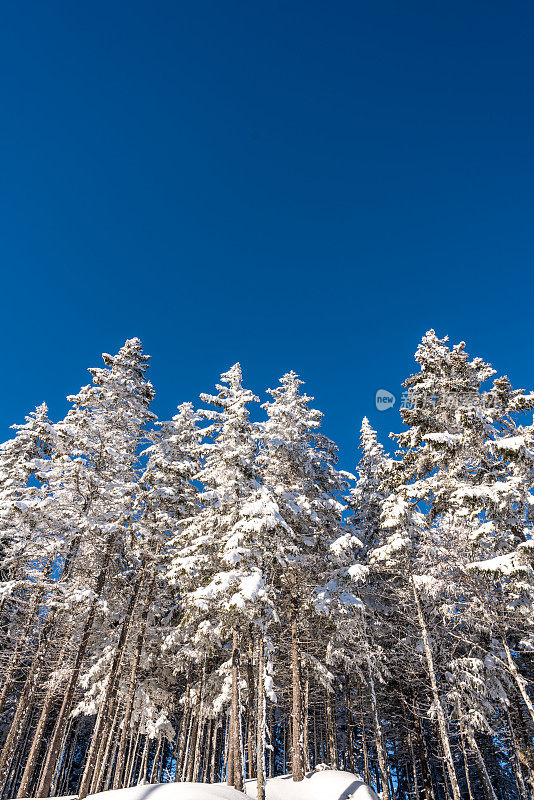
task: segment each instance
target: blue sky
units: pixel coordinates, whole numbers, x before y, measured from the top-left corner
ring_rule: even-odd
[[[157,390],[156,413],[169,418],[177,404],[211,390],[219,374],[239,359],[248,384],[259,393],[290,368],[299,371],[326,417],[324,430],[338,442],[344,467],[354,466],[360,418],[366,413],[383,434],[401,428],[398,410],[377,413],[373,396],[382,387],[400,396],[400,383],[413,369],[413,352],[427,328],[467,341],[469,352],[489,359],[518,386],[532,386],[531,342],[534,182],[534,7],[531,3],[463,2],[233,2],[93,1],[89,3],[16,1],[0,7],[0,139],[3,389],[0,401],[1,438],[37,404],[45,399],[56,419],[66,411],[65,396],[88,381],[87,367],[99,365],[101,351],[115,352],[126,338],[139,335],[153,358],[152,378]]]

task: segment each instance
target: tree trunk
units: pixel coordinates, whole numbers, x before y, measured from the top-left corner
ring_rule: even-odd
[[[463,721],[462,711],[459,699],[457,696],[457,710],[462,751],[466,781],[468,790],[469,800],[474,800],[470,777],[468,757],[465,745],[465,731]]]
[[[210,766],[208,778],[208,782],[211,784],[215,782],[217,749],[218,733],[221,726],[220,719],[218,718],[214,722],[212,737],[212,749],[211,753]]]
[[[230,772],[230,762],[232,766],[232,773],[231,775],[232,783],[228,780],[229,785],[233,785],[237,791],[243,791],[243,777],[241,753],[241,728],[240,711],[239,688],[239,662],[240,658],[239,647],[238,632],[234,628],[233,635],[232,660],[232,690],[230,723],[229,740],[229,774]]]
[[[348,771],[354,773],[355,770],[352,731],[353,726],[352,721],[351,696],[349,675],[345,668],[344,678],[345,676],[345,703],[347,727],[348,749]]]
[[[487,768],[477,743],[474,733],[468,727],[467,732],[467,738],[475,759],[475,763],[480,777],[487,800],[497,800],[497,797],[493,788],[491,779],[488,773]]]
[[[184,706],[180,727],[180,731],[178,747],[176,758],[175,781],[179,782],[181,779],[183,768],[185,749],[187,738],[187,734],[189,726],[190,709],[188,704],[189,702],[189,685],[186,692],[186,702]]]
[[[151,784],[155,783],[158,771],[159,762],[161,754],[162,747],[163,737],[159,736],[158,739],[157,745],[153,760],[149,781]]]
[[[429,637],[424,619],[420,602],[414,579],[412,578],[412,587],[415,604],[423,642],[434,702],[437,718],[440,737],[445,761],[453,795],[454,800],[461,800],[460,792],[450,745],[446,721],[442,706],[440,700]]]
[[[248,691],[247,714],[247,723],[246,727],[247,731],[247,777],[251,778],[255,777],[254,751],[254,684],[253,658],[254,642],[252,632],[250,629],[249,634],[249,648],[247,664],[247,685]]]
[[[187,780],[198,781],[200,766],[201,751],[203,734],[204,714],[204,683],[206,671],[206,663],[204,663],[202,673],[200,678],[195,717],[196,717],[195,734],[190,745],[190,749],[192,754],[190,775]]]
[[[531,770],[527,755],[523,750],[522,744],[519,740],[519,737],[513,723],[510,711],[507,708],[506,714],[514,755],[513,759],[515,764],[516,780],[520,792],[523,798],[530,796],[525,784],[524,773],[530,786],[532,795],[534,796],[534,771]]]
[[[302,781],[304,778],[304,769],[302,747],[302,703],[300,673],[300,669],[297,616],[294,613],[291,628],[291,657],[292,679],[292,763],[293,781]]]
[[[528,728],[522,712],[522,708],[518,699],[514,698],[510,707],[510,718],[513,723],[513,728],[517,742],[518,754],[530,787],[533,798],[534,796],[534,750],[532,744],[532,739],[531,732]]]
[[[534,723],[534,705],[528,694],[526,687],[526,682],[517,669],[508,644],[506,640],[506,636],[503,634],[501,638],[505,651],[509,669],[515,681],[521,696],[532,720]]]
[[[39,786],[36,793],[36,797],[43,798],[48,796],[51,786],[69,716],[72,709],[73,701],[79,675],[93,626],[99,601],[104,587],[105,581],[115,542],[115,533],[108,537],[106,548],[95,588],[95,594],[88,613],[64,697],[48,747],[48,752]]]
[[[326,693],[326,714],[327,732],[328,750],[331,769],[338,769],[337,754],[337,748],[334,713],[331,688],[327,686]]]
[[[137,779],[137,785],[140,785],[146,783],[146,774],[148,761],[148,757],[150,745],[150,737],[146,733],[141,762]]]
[[[17,798],[27,797],[31,781],[35,768],[38,754],[41,744],[46,724],[49,714],[57,693],[57,687],[53,686],[49,686],[44,699],[41,713],[34,733],[31,747],[26,762],[20,785],[17,794]],[[63,660],[67,646],[67,639],[65,641],[56,662],[55,669],[59,668],[63,662]]]
[[[371,781],[370,775],[366,733],[365,726],[365,719],[363,709],[363,691],[360,684],[360,711],[361,733],[361,744],[364,763],[364,780],[367,785],[370,785]]]
[[[127,768],[126,775],[126,789],[132,785],[135,771],[135,767],[141,734],[138,730],[135,740],[132,739],[130,743],[130,750],[128,758]]]
[[[309,720],[309,680],[308,673],[306,670],[306,677],[304,689],[303,718],[302,726],[303,730],[303,748],[304,770],[305,774],[309,769],[310,760],[309,757],[309,738],[308,734]]]
[[[121,709],[117,692],[115,693],[109,715],[109,722],[102,734],[91,787],[91,793],[96,793],[103,784],[106,771],[110,766],[110,760],[116,737],[116,733],[118,728]]]
[[[373,673],[369,650],[369,644],[366,636],[366,653],[369,681],[371,706],[373,717],[375,733],[375,738],[382,788],[382,800],[390,800],[389,784],[388,777],[388,768],[387,755],[384,746],[381,726],[378,711]]]
[[[258,667],[257,690],[257,728],[256,759],[257,800],[265,800],[265,722],[264,671],[264,643],[263,638],[260,633],[258,644]]]
[[[426,800],[435,800],[435,795],[429,763],[428,764],[427,749],[424,734],[416,707],[416,702],[414,698],[412,711],[414,722],[414,729],[418,744],[419,758],[421,765],[424,791]]]
[[[109,725],[111,717],[109,707],[110,701],[114,694],[117,680],[132,620],[143,582],[144,570],[142,565],[141,571],[131,595],[125,615],[110,671],[105,693],[92,737],[79,790],[79,799],[83,800],[89,792],[97,764],[97,755],[103,739],[102,735],[104,726]]]
[[[17,704],[16,710],[0,755],[0,795],[4,792],[7,786],[10,770],[17,746],[23,731],[44,667],[44,660],[50,634],[52,629],[52,622],[50,618],[41,631],[36,654],[33,659]]]
[[[35,593],[28,609],[23,631],[18,639],[11,657],[5,676],[0,696],[0,715],[3,711],[6,699],[11,688],[11,680],[19,661],[19,657],[26,648],[28,636],[31,628],[35,623],[35,613],[42,597],[42,591]]]

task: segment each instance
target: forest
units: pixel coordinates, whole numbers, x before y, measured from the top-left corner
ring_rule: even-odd
[[[147,782],[225,782],[239,791],[248,777],[256,780],[258,800],[264,799],[266,778],[289,773],[296,782],[317,767],[356,772],[386,800],[528,800],[534,796],[534,502],[534,393],[515,388],[486,362],[430,330],[416,349],[414,372],[404,383],[407,400],[389,452],[365,417],[353,474],[339,468],[337,446],[321,432],[321,416],[296,373],[286,373],[262,401],[244,383],[240,364],[233,365],[199,404],[184,401],[171,420],[159,421],[151,410],[154,393],[140,339],[129,339],[116,355],[103,354],[103,366],[90,369],[91,382],[71,397],[65,418],[53,422],[44,403],[35,409],[0,448],[0,791],[2,798],[86,795]]]

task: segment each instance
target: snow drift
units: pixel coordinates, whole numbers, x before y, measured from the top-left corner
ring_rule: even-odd
[[[363,783],[360,777],[349,772],[329,770],[309,772],[301,782],[293,782],[291,775],[282,776],[268,779],[266,785],[266,800],[379,800],[373,789]],[[243,800],[243,794],[223,784],[213,784],[182,782],[161,784],[151,784],[99,793],[89,797],[102,800]],[[256,780],[247,780],[245,786],[246,796],[256,798]],[[75,795],[68,798],[56,798],[56,800],[75,800]]]

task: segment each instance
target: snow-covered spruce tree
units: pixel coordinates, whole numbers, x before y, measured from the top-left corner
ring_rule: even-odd
[[[472,568],[471,583],[476,572],[479,578],[476,594],[485,596],[479,612],[491,615],[491,630],[499,635],[507,666],[530,716],[534,722],[534,708],[512,655],[508,640],[511,634],[513,645],[517,643],[517,631],[522,630],[518,638],[532,642],[532,594],[533,590],[532,491],[534,470],[533,427],[517,425],[518,414],[534,409],[534,394],[525,395],[522,390],[514,390],[506,377],[495,379],[490,391],[482,391],[483,384],[496,372],[479,358],[469,361],[463,342],[450,350],[431,332],[418,352],[423,377],[410,379],[410,392],[415,408],[405,411],[405,420],[416,426],[421,445],[410,450],[419,479],[412,487],[412,494],[429,505],[432,520],[445,512],[450,519],[469,520],[472,526],[468,547],[463,546],[453,562],[465,576],[466,559],[478,557]],[[421,386],[425,392],[434,391],[432,425],[426,424],[416,412],[421,405]],[[398,438],[401,444],[406,444],[405,434]],[[513,619],[509,632],[506,624]],[[463,580],[462,594],[467,588]]]
[[[43,510],[46,504],[46,490],[34,476],[42,461],[50,457],[53,447],[53,428],[48,418],[46,405],[42,404],[26,418],[26,424],[13,426],[17,432],[16,436],[0,446],[0,626],[2,633],[3,682],[0,694],[0,714],[3,709],[8,694],[13,688],[11,681],[20,658],[29,645],[28,637],[35,623],[35,616],[47,586],[51,581],[51,568],[57,554],[51,544],[51,534],[43,519]]]
[[[179,540],[183,520],[191,518],[198,509],[198,488],[193,480],[200,468],[199,452],[200,434],[197,424],[199,418],[190,403],[184,403],[170,422],[158,423],[158,429],[151,434],[152,443],[146,452],[148,456],[147,466],[141,478],[139,492],[140,514],[136,539],[138,548],[145,544],[145,550],[141,557],[146,559],[144,597],[139,609],[139,617],[126,671],[124,707],[118,744],[113,786],[118,789],[124,784],[127,744],[131,736],[131,729],[142,654],[149,617],[149,611],[162,601],[162,593],[167,593],[167,587],[161,585],[157,575],[164,575],[171,561],[174,547],[171,543]],[[168,627],[176,624],[171,616],[161,631],[160,649],[168,635]],[[157,663],[162,670],[162,655]]]
[[[367,687],[374,738],[383,796],[387,800],[389,796],[389,772],[387,748],[384,741],[383,718],[377,699],[376,682],[384,683],[384,674],[387,670],[383,660],[382,649],[376,641],[384,637],[379,635],[381,606],[373,591],[373,574],[366,563],[369,556],[380,544],[383,538],[381,524],[384,501],[388,495],[389,478],[392,462],[386,456],[368,419],[363,418],[360,436],[361,457],[358,466],[358,480],[347,499],[352,513],[348,521],[350,530],[332,546],[330,558],[334,566],[333,576],[325,589],[326,593],[335,596],[335,608],[339,619],[337,630],[343,644],[336,649],[344,655],[346,674],[356,674],[361,686]],[[354,588],[362,590],[356,599],[353,593]],[[351,695],[347,692],[347,704]]]
[[[14,426],[17,431],[15,438],[5,443],[0,450],[0,536],[2,581],[0,602],[3,637],[4,680],[0,694],[0,711],[4,710],[8,701],[15,705],[0,755],[0,787],[6,788],[17,747],[30,714],[33,702],[45,669],[43,645],[49,625],[44,610],[47,596],[54,586],[54,573],[60,569],[61,549],[54,540],[54,531],[47,514],[47,488],[36,476],[37,469],[50,457],[54,444],[54,436],[45,405],[41,405],[27,418],[24,425]],[[8,703],[7,712],[12,711]]]
[[[325,562],[330,544],[339,539],[342,526],[343,503],[339,499],[346,486],[345,476],[336,470],[337,449],[331,441],[317,432],[323,415],[308,404],[314,399],[300,392],[302,382],[293,371],[281,377],[279,387],[268,391],[273,399],[263,405],[268,418],[260,427],[261,449],[258,459],[262,469],[262,480],[271,490],[285,524],[278,529],[281,536],[271,538],[271,549],[275,555],[270,576],[276,592],[278,617],[291,633],[292,735],[292,772],[294,781],[303,780],[305,768],[301,658],[299,647],[299,632],[314,613],[314,592],[323,581],[322,566]]]
[[[145,377],[149,357],[143,354],[140,339],[131,339],[126,342],[116,356],[102,355],[107,368],[90,369],[94,384],[83,387],[78,394],[69,398],[73,406],[63,421],[55,427],[62,454],[45,474],[57,509],[66,509],[79,534],[79,546],[77,562],[84,571],[88,584],[93,584],[78,611],[83,621],[70,673],[51,737],[36,796],[45,797],[49,794],[83,663],[101,601],[109,570],[121,549],[124,539],[130,536],[134,510],[133,497],[136,485],[139,449],[146,423],[154,417],[148,409],[154,394],[152,387]]]
[[[220,662],[221,653],[231,644],[231,658],[227,664],[231,677],[227,783],[243,790],[242,745],[241,741],[240,660],[242,639],[251,624],[261,629],[272,610],[266,567],[267,540],[274,529],[285,526],[268,491],[260,485],[255,461],[257,446],[255,432],[249,418],[248,404],[258,401],[252,392],[243,388],[240,365],[236,364],[221,377],[217,395],[202,395],[202,400],[218,409],[199,412],[212,423],[205,433],[213,439],[203,445],[205,463],[197,478],[206,486],[201,495],[203,507],[199,514],[193,517],[176,539],[177,551],[171,566],[171,577],[179,583],[184,610],[182,628],[192,632],[192,654],[197,663]],[[208,676],[203,675],[204,692]]]
[[[503,403],[503,378],[494,382],[492,392],[482,392],[483,385],[495,372],[480,359],[469,360],[463,343],[450,349],[431,330],[415,354],[422,371],[408,380],[410,407],[403,411],[403,418],[411,427],[396,438],[404,449],[391,496],[384,504],[383,528],[392,531],[373,555],[374,562],[384,564],[398,575],[408,574],[430,680],[433,698],[432,713],[436,715],[443,752],[454,797],[458,792],[447,722],[443,708],[436,664],[436,649],[429,631],[439,621],[441,596],[447,594],[449,606],[454,609],[449,626],[441,627],[440,640],[445,641],[459,621],[458,612],[465,613],[468,608],[465,582],[461,578],[468,551],[482,546],[480,531],[488,532],[485,543],[491,553],[509,547],[512,539],[516,546],[527,546],[524,529],[502,498],[512,490],[516,504],[513,510],[529,508],[529,487],[518,502],[517,481],[510,481],[509,468],[502,458],[495,458],[495,441],[504,436],[509,439],[514,425],[511,415],[514,406],[530,407],[531,399],[515,392]],[[466,544],[461,535],[467,518],[480,532]],[[501,522],[500,532],[494,524],[487,527],[487,520],[495,516],[498,507]],[[473,617],[466,617],[467,627],[461,633],[465,640],[466,631],[478,629]],[[443,539],[444,526],[435,524],[442,518],[447,518],[449,535],[446,544]],[[458,598],[458,604],[450,603],[453,596]],[[528,485],[523,472],[523,488]],[[519,538],[513,531],[522,530]],[[508,664],[513,677],[513,664]]]

